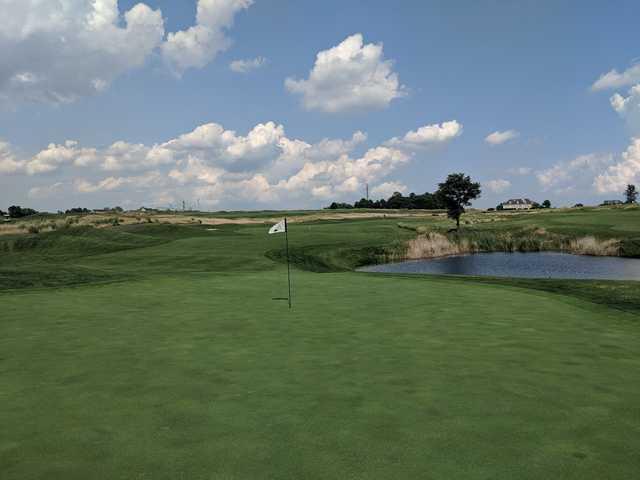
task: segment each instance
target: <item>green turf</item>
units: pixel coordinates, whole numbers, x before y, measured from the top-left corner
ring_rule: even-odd
[[[585,284],[564,281],[544,288],[537,283],[449,278],[423,278],[353,273],[345,271],[414,234],[385,219],[292,225],[290,239],[299,267],[293,270],[294,308],[290,312],[279,298],[286,294],[286,272],[281,261],[282,235],[268,236],[264,226],[183,227],[151,225],[49,234],[33,237],[0,258],[0,479],[181,479],[309,478],[628,479],[640,472],[640,296],[637,282]],[[601,294],[600,304],[586,299],[601,288],[625,292],[625,312],[611,295]]]

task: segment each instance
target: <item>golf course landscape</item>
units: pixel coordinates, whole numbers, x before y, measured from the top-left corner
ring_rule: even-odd
[[[640,465],[640,281],[548,280],[357,273],[358,266],[404,257],[408,245],[417,238],[437,234],[480,250],[570,249],[588,237],[626,257],[640,257],[640,207],[617,208],[556,209],[519,214],[478,211],[464,214],[460,233],[446,234],[452,223],[442,212],[378,212],[369,217],[348,212],[189,213],[162,216],[149,214],[94,221],[92,215],[39,217],[9,226],[0,241],[0,479],[330,479],[426,478],[435,479],[636,479]],[[287,307],[287,267],[283,235],[266,235],[270,225],[288,215],[293,306]]]

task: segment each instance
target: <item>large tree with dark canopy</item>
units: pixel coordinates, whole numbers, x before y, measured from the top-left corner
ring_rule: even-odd
[[[471,180],[471,178],[463,173],[449,174],[445,182],[439,184],[439,188],[436,195],[444,201],[447,209],[448,216],[456,221],[457,229],[460,225],[460,217],[465,211],[465,207],[471,205],[471,201],[479,197],[481,193],[480,184]]]
[[[8,208],[8,212],[11,218],[20,218],[28,216],[35,215],[37,211],[30,208],[26,208],[14,205],[13,205]]]
[[[627,204],[631,204],[636,203],[638,193],[635,185],[632,184],[628,184],[625,192],[626,202]]]

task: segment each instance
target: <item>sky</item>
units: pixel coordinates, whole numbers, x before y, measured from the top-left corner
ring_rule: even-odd
[[[200,206],[202,210],[320,208],[335,202],[352,202],[364,196],[367,184],[373,199],[399,193],[434,191],[449,172],[464,172],[482,184],[482,195],[473,206],[490,208],[507,199],[523,197],[559,206],[621,198],[627,183],[640,183],[640,44],[637,27],[640,5],[637,1],[529,1],[469,0],[465,1],[291,0],[147,0],[143,3],[111,0],[0,0],[0,210],[14,204],[50,211],[75,207],[100,208],[117,205],[126,208]]]

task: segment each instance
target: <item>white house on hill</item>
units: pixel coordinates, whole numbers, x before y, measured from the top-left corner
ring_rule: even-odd
[[[511,199],[506,202],[502,203],[503,210],[528,210],[533,208],[534,202],[528,199],[524,199],[520,198],[521,199]]]

